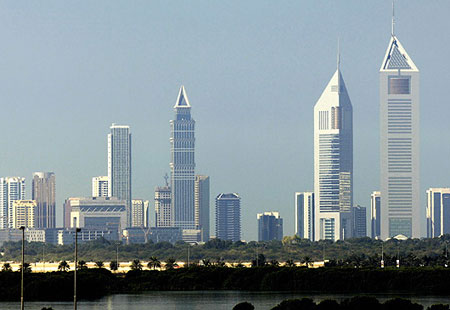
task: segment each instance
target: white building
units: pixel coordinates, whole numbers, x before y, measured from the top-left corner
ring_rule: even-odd
[[[70,198],[66,200],[65,211],[70,214],[70,228],[86,228],[87,230],[108,231],[120,231],[126,228],[126,218],[127,220],[126,203],[124,200],[120,200],[114,197],[93,197],[91,198]]]
[[[155,187],[155,227],[174,227],[173,208],[171,201],[171,190],[169,186],[162,187]]]
[[[132,191],[131,182],[131,138],[130,127],[121,125],[112,124],[110,128],[110,132],[108,135],[108,177],[109,181],[108,188],[108,197],[115,197],[121,200],[126,200],[127,218],[127,227],[131,225],[131,195]]]
[[[315,204],[315,240],[325,239],[330,240],[337,240],[351,237],[353,230],[351,210],[353,199],[353,141],[352,118],[352,105],[343,79],[340,70],[339,66],[314,107],[314,182]]]
[[[108,191],[109,185],[108,187],[109,181],[108,176],[98,176],[92,178],[92,197],[108,197]]]
[[[310,239],[312,242],[314,239],[314,210],[315,206],[314,201],[314,192],[295,192],[295,234],[301,238]]]
[[[420,209],[419,164],[419,71],[392,30],[390,41],[380,69],[380,141],[381,177],[380,181],[381,187],[381,238],[385,239],[400,235],[411,237],[421,237],[420,221],[421,215]]]
[[[426,191],[427,195],[427,206],[426,210],[427,224],[427,237],[431,238],[438,237],[444,234],[450,234],[450,188],[431,188]]]
[[[12,218],[13,210],[13,202],[17,200],[25,200],[25,178],[19,177],[6,177],[4,178],[0,178],[0,229],[11,228],[13,227],[13,216]]]
[[[149,201],[147,200],[145,201],[141,199],[135,199],[133,200],[132,201],[132,207],[131,212],[132,216],[131,221],[131,227],[149,227],[148,217]]]
[[[373,191],[371,195],[371,214],[370,212],[371,220],[371,237],[374,238],[379,238],[381,234],[381,229],[380,231],[381,223],[381,197],[380,191]]]

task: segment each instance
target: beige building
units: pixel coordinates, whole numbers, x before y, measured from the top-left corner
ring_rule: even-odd
[[[132,199],[131,217],[132,215],[131,222],[131,226],[134,227],[146,227],[150,226],[148,220],[148,214],[149,202],[148,200],[134,199],[133,201]]]
[[[23,226],[27,228],[32,228],[36,227],[36,218],[37,202],[34,200],[17,200],[13,202],[13,212],[12,216],[13,228],[19,228]]]

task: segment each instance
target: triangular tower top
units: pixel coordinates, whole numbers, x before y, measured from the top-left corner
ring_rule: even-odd
[[[403,47],[400,42],[395,35],[392,35],[390,42],[381,66],[380,71],[393,70],[399,70],[418,71],[418,69]]]
[[[349,98],[345,83],[341,73],[340,68],[338,68],[333,75],[320,97],[315,106],[345,106],[350,105],[351,107],[351,102]]]
[[[185,89],[183,85],[180,88],[178,96],[174,108],[189,108],[191,107],[189,103],[188,97],[187,97]]]

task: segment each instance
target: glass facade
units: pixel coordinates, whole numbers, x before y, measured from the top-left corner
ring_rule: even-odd
[[[131,227],[131,148],[131,135],[129,126],[122,126],[113,124],[110,128],[110,133],[108,136],[108,172],[109,184],[108,191],[109,197],[115,197],[121,200],[125,200],[127,205],[127,227]]]
[[[191,117],[191,108],[183,85],[180,89],[175,108],[175,120],[170,121],[171,127],[171,136],[170,140],[171,146],[171,161],[170,165],[171,171],[171,184],[172,196],[171,200],[173,207],[174,225],[183,229],[195,229],[195,208],[194,204],[195,178],[195,122]]]

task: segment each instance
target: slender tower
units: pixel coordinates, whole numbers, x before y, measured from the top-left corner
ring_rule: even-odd
[[[381,177],[380,181],[381,187],[381,238],[386,239],[400,234],[409,237],[420,237],[421,233],[420,224],[419,149],[419,71],[394,33],[394,15],[393,13],[391,38],[380,69],[380,141]]]
[[[130,127],[121,125],[112,124],[108,136],[108,196],[117,198],[126,201],[127,219],[127,227],[131,227],[131,195],[132,191],[131,186],[131,138]]]
[[[170,140],[171,146],[171,161],[170,165],[171,173],[171,187],[172,203],[174,215],[174,225],[183,229],[187,229],[191,230],[195,229],[194,189],[195,177],[195,160],[194,156],[195,136],[194,137],[195,122],[191,117],[191,108],[184,86],[181,86],[176,103],[174,107],[175,113],[175,119],[170,121],[171,127],[171,136]]]
[[[32,199],[36,201],[37,205],[36,214],[36,228],[56,228],[56,214],[55,189],[56,185],[55,174],[52,172],[36,172],[33,174],[32,187]]]
[[[353,142],[352,119],[352,106],[340,69],[339,52],[338,54],[337,69],[314,107],[314,182],[315,204],[315,239],[337,240],[351,237],[353,229],[351,213],[353,198]]]

